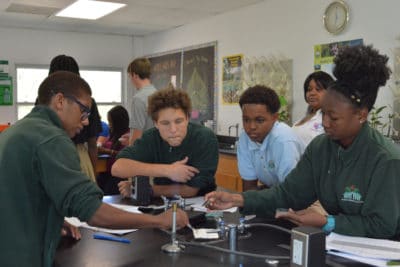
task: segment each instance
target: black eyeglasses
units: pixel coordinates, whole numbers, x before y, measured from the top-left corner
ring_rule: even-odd
[[[79,105],[81,112],[81,121],[83,121],[89,118],[90,114],[90,108],[81,103],[78,99],[71,95],[65,95],[64,93],[64,97],[68,98],[75,102],[75,103]]]

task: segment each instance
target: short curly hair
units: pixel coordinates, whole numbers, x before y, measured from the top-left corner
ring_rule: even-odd
[[[148,113],[151,117],[154,122],[158,120],[159,111],[167,108],[180,109],[189,117],[191,112],[192,107],[190,98],[186,91],[179,89],[165,88],[167,89],[162,89],[157,91],[148,97]]]
[[[268,87],[261,85],[256,85],[252,87],[250,87],[244,91],[240,98],[239,103],[240,107],[242,108],[244,104],[258,104],[265,105],[268,111],[272,114],[274,114],[278,112],[280,108],[280,103],[279,98],[276,92],[272,89]]]
[[[344,47],[340,49],[334,61],[335,66],[333,70],[333,74],[338,79],[329,88],[330,90],[334,90],[340,93],[352,103],[356,107],[362,108],[366,107],[370,111],[375,103],[379,87],[385,85],[390,76],[391,72],[390,68],[387,66],[388,58],[386,55],[379,54],[379,51],[373,48],[372,46],[360,45],[361,46]]]

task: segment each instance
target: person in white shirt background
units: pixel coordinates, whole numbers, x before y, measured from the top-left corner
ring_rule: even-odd
[[[324,94],[325,96],[326,89],[330,83],[335,80],[327,73],[322,71],[320,71],[309,74],[304,83],[304,98],[308,105],[307,112],[305,116],[301,119],[295,122],[292,127],[295,132],[298,136],[304,143],[305,147],[309,144],[313,138],[322,133],[324,133],[324,129],[322,125],[321,101]]]

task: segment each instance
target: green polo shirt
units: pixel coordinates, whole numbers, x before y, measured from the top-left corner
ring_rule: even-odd
[[[315,138],[310,144],[296,167],[287,177],[284,183],[269,190],[243,193],[244,199],[244,213],[254,213],[264,216],[273,217],[276,208],[292,208],[296,210],[304,209],[318,199],[329,214],[334,215],[335,221],[335,227],[334,232],[341,234],[379,238],[389,238],[400,234],[400,154],[398,146],[370,127],[366,123],[350,147],[344,149],[324,134]]]
[[[152,128],[144,132],[142,137],[135,142],[133,146],[124,148],[118,155],[117,158],[127,158],[142,162],[151,163],[170,164],[183,159],[187,156],[188,160],[187,165],[197,168],[200,172],[194,176],[191,180],[186,183],[189,186],[199,188],[199,195],[202,195],[215,189],[216,187],[214,176],[217,168],[218,160],[218,144],[216,136],[210,129],[198,124],[189,123],[186,137],[185,137],[180,146],[172,147],[165,141],[161,137],[157,128]],[[153,182],[158,185],[167,185],[177,183],[165,177],[156,177]]]
[[[60,236],[62,224],[65,216],[75,216],[84,221],[89,220],[101,204],[102,191],[81,172],[78,155],[75,146],[63,129],[56,113],[47,107],[37,105],[27,116],[0,134],[0,207],[2,218],[0,230],[1,241],[0,250],[0,266],[52,266],[54,255]]]

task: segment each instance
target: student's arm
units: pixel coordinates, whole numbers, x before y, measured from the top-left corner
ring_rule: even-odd
[[[104,203],[103,202],[90,219],[89,219],[88,223],[93,226],[117,229],[147,228],[161,228],[166,229],[171,227],[172,221],[172,214],[171,210],[155,216],[151,215],[143,214],[132,213],[121,210]],[[186,213],[179,209],[177,211],[176,223],[177,221],[177,227],[183,227],[189,223]]]
[[[199,171],[195,168],[186,164],[188,158],[176,162],[171,164],[164,164],[146,163],[130,159],[124,158],[120,158],[113,164],[111,172],[113,176],[123,178],[127,178],[139,175],[143,176],[160,177],[167,177],[174,181],[186,183],[188,181]]]
[[[238,147],[237,152],[237,157],[239,173],[240,173],[243,187],[243,191],[256,190],[257,188],[258,179],[256,177],[255,164],[252,159],[248,145],[248,138],[245,133],[242,133],[239,139]]]

